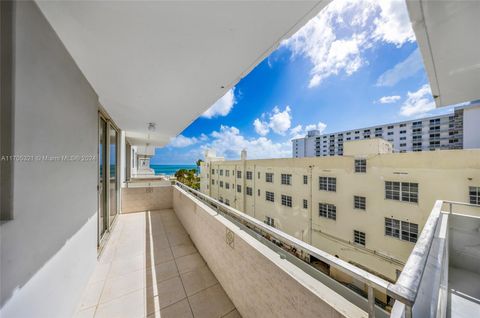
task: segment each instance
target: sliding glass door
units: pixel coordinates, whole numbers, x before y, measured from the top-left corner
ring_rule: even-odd
[[[118,180],[119,176],[118,171],[119,171],[118,166],[118,133],[116,129],[111,125],[109,127],[109,156],[110,160],[109,181],[109,193],[110,211],[109,220],[111,225],[115,218],[118,212],[118,196],[119,192],[118,185]]]
[[[118,130],[114,125],[107,117],[100,113],[99,118],[98,145],[98,209],[98,235],[97,240],[98,246],[102,246],[102,240],[112,225],[119,211],[119,171],[118,167],[119,161],[119,134]]]
[[[107,222],[108,218],[107,211],[107,173],[106,169],[107,165],[106,163],[107,155],[107,123],[103,117],[99,117],[99,142],[98,159],[99,163],[98,178],[98,236],[97,243],[99,244],[104,235],[107,228]]]

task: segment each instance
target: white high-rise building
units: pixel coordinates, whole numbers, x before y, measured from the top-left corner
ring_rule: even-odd
[[[328,134],[322,134],[317,130],[309,131],[305,137],[292,140],[292,157],[297,158],[307,157],[343,155],[343,144],[347,141],[360,140],[374,138],[383,138],[391,143],[395,152],[426,151],[440,149],[465,149],[480,148],[480,129],[475,118],[480,118],[480,103],[468,106],[455,108],[453,113],[424,118],[362,128]]]

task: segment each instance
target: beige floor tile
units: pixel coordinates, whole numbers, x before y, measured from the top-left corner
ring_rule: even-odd
[[[179,276],[178,270],[176,265],[174,261],[169,261],[171,262],[162,263],[155,266],[146,270],[146,287],[153,285],[154,281],[160,282]]]
[[[110,269],[111,263],[98,263],[96,266],[94,271],[90,278],[89,283],[93,283],[105,280],[106,279]]]
[[[193,254],[188,255],[175,259],[178,269],[180,273],[185,273],[196,269],[205,266],[205,263],[203,259],[198,252]]]
[[[189,234],[178,232],[174,232],[176,233],[167,233],[169,244],[170,242],[170,246],[174,246],[188,244],[193,244],[188,235]]]
[[[188,298],[191,307],[195,318],[206,318],[221,317],[225,315],[234,309],[234,306],[224,291],[220,284],[216,284]]]
[[[111,301],[103,304],[99,305],[95,314],[95,318],[139,318],[145,316],[145,290],[141,289],[126,295],[122,296]]]
[[[79,311],[74,315],[74,318],[93,318],[95,313],[96,307],[92,307],[87,309]]]
[[[198,292],[214,285],[218,283],[216,278],[207,266],[203,266],[192,271],[185,273],[181,275],[182,281],[188,297]]]
[[[120,259],[112,262],[111,266],[110,271],[107,277],[109,279],[115,276],[123,275],[143,269],[144,269],[146,265],[145,256],[144,254],[139,254],[128,258]]]
[[[79,310],[82,310],[97,305],[101,295],[105,282],[106,281],[101,281],[93,283],[89,283],[84,291],[80,301]]]
[[[163,249],[171,247],[170,246],[169,242],[166,235],[162,236],[154,237],[151,239],[150,238],[148,242],[146,245],[148,250],[150,250],[150,248],[153,248],[155,250],[159,250]]]
[[[149,315],[148,318],[193,318],[193,316],[189,305],[187,299],[185,299],[178,302]]]
[[[231,312],[224,316],[222,317],[225,318],[242,318],[242,317],[239,312],[236,309],[232,311]]]
[[[172,249],[173,255],[176,259],[177,258],[195,253],[197,252],[197,250],[193,244],[182,244],[180,245],[172,246],[171,251]]]
[[[102,294],[100,298],[100,303],[108,302],[114,299],[127,294],[136,290],[145,288],[146,274],[144,270],[138,270],[140,271],[133,272],[123,275],[110,278],[106,281]]]
[[[170,248],[168,246],[167,248],[159,249],[155,249],[152,251],[148,251],[146,255],[146,268],[154,266],[152,265],[168,262],[173,260],[174,258],[173,254]]]
[[[186,298],[183,286],[181,282],[180,277],[177,277],[158,283],[152,287],[146,288],[146,304],[147,314],[154,313],[160,309],[168,306],[181,300]]]

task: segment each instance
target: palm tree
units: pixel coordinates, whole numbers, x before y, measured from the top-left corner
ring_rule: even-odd
[[[179,169],[175,174],[176,179],[180,182],[194,189],[198,190],[200,187],[200,179],[196,174],[196,170],[194,169]]]

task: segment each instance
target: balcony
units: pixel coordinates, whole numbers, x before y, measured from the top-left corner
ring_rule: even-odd
[[[119,216],[117,223],[100,256],[97,265],[78,307],[78,317],[212,317],[291,317],[295,316],[304,317],[435,317],[448,311],[450,318],[479,311],[480,281],[477,265],[480,260],[478,235],[474,231],[480,227],[479,207],[462,203],[437,201],[414,249],[398,281],[393,284],[341,260],[179,183],[171,186],[124,188],[122,195],[122,205],[141,212],[127,212]],[[313,256],[336,270],[365,284],[367,293],[350,289],[311,265],[305,260]],[[384,310],[374,298],[378,292],[388,295],[396,300],[391,312]],[[137,205],[129,205],[127,201],[134,201]]]

